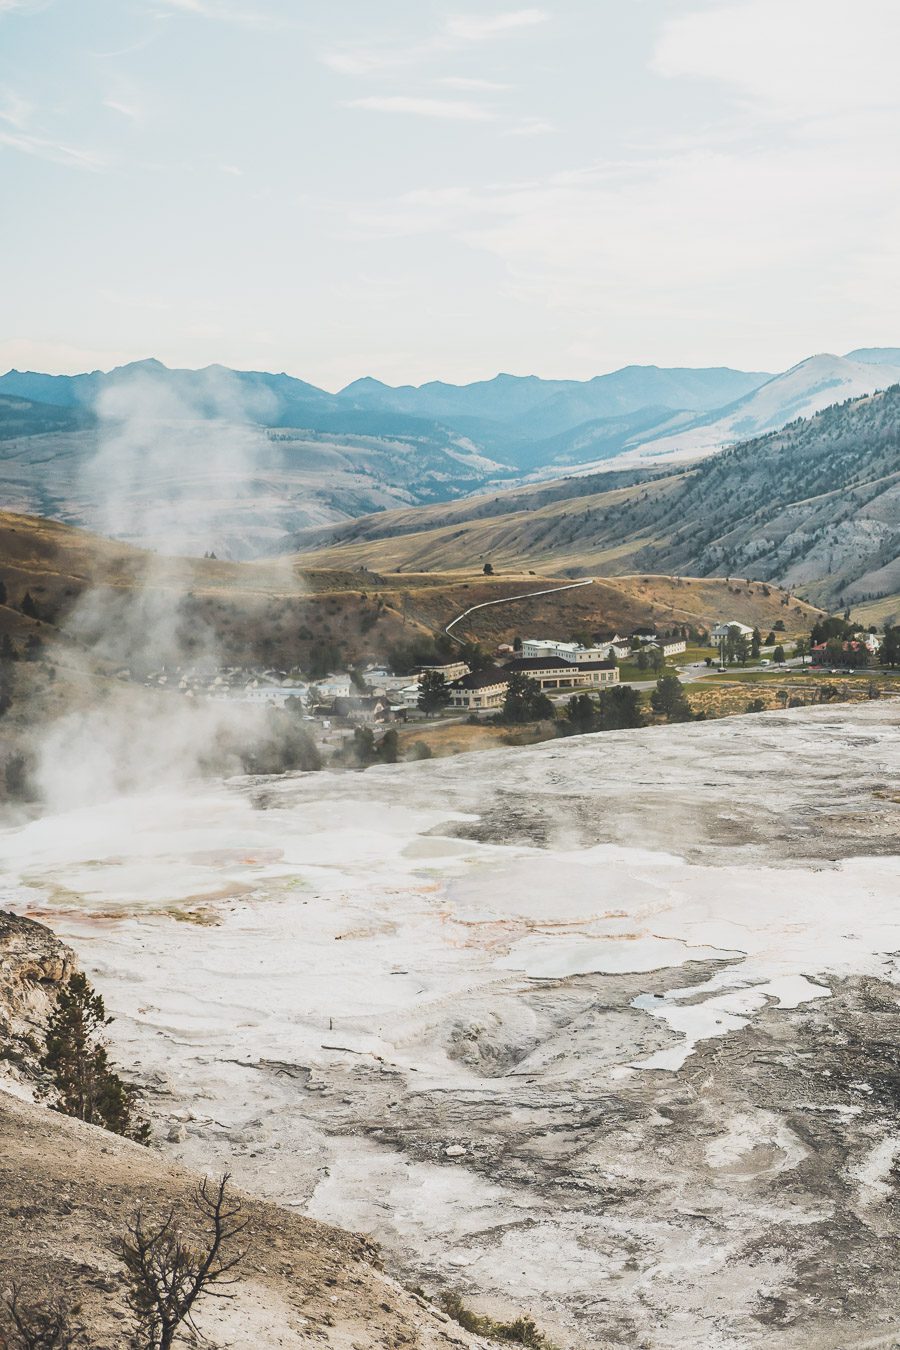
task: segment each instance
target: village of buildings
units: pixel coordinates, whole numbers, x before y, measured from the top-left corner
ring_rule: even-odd
[[[332,673],[316,681],[305,679],[301,671],[223,667],[201,662],[191,668],[162,668],[149,674],[144,683],[192,697],[222,699],[299,710],[309,719],[336,724],[382,725],[418,716],[422,681],[428,671],[442,676],[448,697],[444,714],[488,714],[502,709],[513,674],[525,675],[549,696],[594,691],[620,681],[619,663],[630,660],[640,649],[666,660],[686,652],[684,636],[664,635],[647,626],[626,636],[614,632],[595,639],[593,645],[547,638],[527,638],[513,645],[500,644],[487,668],[472,671],[463,659],[421,665],[410,671],[396,671],[378,664]]]
[[[627,637],[614,631],[596,635],[591,644],[536,636],[498,646],[486,668],[474,670],[462,659],[448,659],[401,672],[373,663],[310,680],[299,670],[258,669],[200,664],[190,668],[163,668],[146,677],[146,684],[196,698],[211,698],[290,709],[327,732],[361,726],[377,727],[426,717],[421,707],[422,682],[430,672],[442,678],[447,698],[439,713],[445,717],[483,717],[502,711],[513,675],[526,676],[541,692],[558,699],[584,692],[593,692],[620,682],[620,662],[644,667],[649,682],[664,668],[670,670],[687,649],[687,639],[679,631],[664,633],[648,626],[636,628]],[[748,648],[754,631],[745,624],[730,619],[714,626],[706,638],[708,651],[719,651],[724,663],[726,642],[736,642]],[[843,643],[848,659],[861,646],[874,657],[879,641],[875,634],[860,634],[859,640]],[[808,648],[811,666],[826,665],[826,642]],[[772,663],[762,656],[762,667]]]

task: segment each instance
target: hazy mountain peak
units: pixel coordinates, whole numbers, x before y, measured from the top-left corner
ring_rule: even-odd
[[[900,347],[873,347],[857,349],[846,354],[845,359],[863,364],[884,365],[892,365],[900,367]]]

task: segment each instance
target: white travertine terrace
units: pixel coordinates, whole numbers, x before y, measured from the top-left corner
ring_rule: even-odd
[[[782,1104],[739,1101],[740,1067],[728,1068],[720,1113],[704,1111],[701,1141],[682,1139],[667,1175],[658,1150],[677,1135],[672,1104],[693,1093],[703,1056],[737,1052],[741,1035],[785,1035],[789,1015],[823,1017],[841,980],[898,981],[900,866],[896,841],[900,705],[886,702],[609,735],[350,774],[247,780],[121,800],[12,828],[2,836],[2,904],[45,920],[74,947],[114,1013],[114,1052],[123,1064],[140,1064],[157,1118],[183,1122],[178,1152],[196,1166],[231,1165],[243,1183],[337,1223],[374,1232],[398,1270],[448,1283],[509,1308],[528,1306],[564,1345],[695,1346],[700,1317],[707,1348],[767,1344],[750,1311],[761,1284],[779,1286],[779,1269],[760,1257],[751,1279],[735,1257],[755,1225],[820,1223],[829,1203],[779,1193],[723,1199],[740,1169],[769,1184],[800,1167],[809,1152]],[[891,1142],[859,1124],[870,1105],[865,1092],[847,1089],[846,1100],[809,1108],[860,1131],[860,1153],[847,1164],[852,1185],[877,1206]],[[721,1225],[714,1246],[685,1226],[687,1193]],[[651,1208],[642,1209],[627,1187],[657,1178]],[[706,1318],[711,1287],[720,1288],[719,1322]],[[605,1126],[586,1125],[586,1115],[603,1101]]]

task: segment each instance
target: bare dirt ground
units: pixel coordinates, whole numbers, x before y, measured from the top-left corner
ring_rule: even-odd
[[[128,1325],[123,1270],[117,1248],[129,1220],[139,1205],[149,1217],[162,1218],[171,1206],[189,1215],[196,1177],[149,1150],[0,1092],[0,1285],[20,1284],[27,1298],[41,1299],[53,1290],[81,1309],[78,1319],[88,1328],[92,1350],[120,1350],[126,1343]],[[382,1273],[375,1248],[367,1240],[293,1215],[273,1205],[247,1199],[249,1253],[229,1301],[210,1299],[199,1305],[198,1327],[224,1350],[330,1346],[340,1350],[368,1350],[373,1347],[431,1350],[484,1344]]]

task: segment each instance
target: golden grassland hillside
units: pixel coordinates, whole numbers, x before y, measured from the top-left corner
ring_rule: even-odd
[[[638,528],[638,518],[645,516],[651,503],[662,502],[679,489],[684,473],[640,483],[625,475],[602,474],[465,499],[451,504],[387,511],[355,521],[332,531],[311,532],[299,537],[300,559],[309,564],[336,567],[367,566],[384,571],[476,569],[489,560],[495,568],[553,570],[555,574],[615,574],[639,567],[642,550],[661,540],[653,525]]]
[[[64,629],[74,647],[90,636],[86,623],[72,623],[83,595],[99,589],[110,604],[107,611],[126,616],[136,596],[153,599],[154,612],[177,612],[180,639],[186,656],[214,651],[222,663],[310,668],[385,659],[393,649],[440,633],[450,620],[473,605],[568,583],[564,574],[526,569],[485,577],[481,570],[395,574],[316,565],[322,556],[249,563],[163,557],[43,519],[0,512],[0,578],[6,597],[0,608],[0,630],[21,644],[31,636],[46,638]],[[808,630],[816,611],[777,588],[731,578],[691,579],[644,575],[597,579],[594,585],[484,609],[455,629],[459,636],[493,644],[538,631],[562,638],[602,628],[628,629],[643,623],[708,627],[724,617],[768,629],[782,619],[788,632]],[[103,674],[116,673],[108,662]]]

